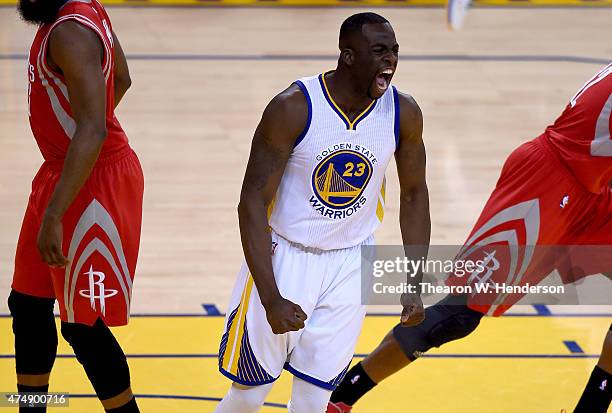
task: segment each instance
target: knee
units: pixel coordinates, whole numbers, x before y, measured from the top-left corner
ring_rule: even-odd
[[[329,396],[326,401],[320,400],[314,400],[301,397],[293,398],[289,401],[288,409],[288,413],[325,413],[329,400]]]
[[[294,379],[292,394],[288,407],[289,413],[325,413],[331,395],[331,391],[319,387],[300,379]]]
[[[256,412],[262,407],[269,390],[269,386],[267,385],[250,387],[233,384],[228,393],[227,397],[237,405],[241,406],[241,412],[247,413]]]
[[[435,305],[426,309],[426,318],[422,324],[412,327],[403,327],[399,325],[394,328],[393,333],[395,339],[399,344],[402,350],[412,362],[421,355],[433,347],[439,347],[446,343],[465,337],[475,330],[479,324],[482,317],[481,313],[472,310],[464,306],[459,306]]]
[[[80,324],[63,322],[61,324],[61,333],[64,338],[73,349],[78,361],[82,364],[87,363],[90,359],[94,359],[90,355],[95,352],[95,348],[101,344],[96,339],[98,333],[93,326],[91,327]]]
[[[55,300],[51,298],[45,298],[28,295],[11,290],[8,300],[8,306],[14,322],[22,322],[27,323],[36,322],[43,328],[48,325],[55,325],[53,310]]]
[[[62,335],[71,346],[79,363],[83,366],[99,398],[103,400],[117,396],[130,387],[130,375],[126,357],[111,331],[102,321],[98,320],[93,326],[62,322],[61,331]]]
[[[80,362],[82,362],[80,358],[90,358],[102,361],[110,359],[115,360],[124,360],[126,359],[124,354],[109,328],[99,319],[91,326],[74,323],[61,322],[61,334],[71,346]]]
[[[36,374],[50,372],[54,363],[58,341],[53,312],[54,299],[41,298],[19,293],[13,290],[9,296],[8,303],[12,319],[12,328],[15,338],[16,369],[19,374]]]
[[[470,312],[460,313],[444,320],[432,328],[427,334],[429,342],[435,347],[439,347],[445,343],[463,338],[472,333],[478,326],[482,317],[482,314],[472,311]]]

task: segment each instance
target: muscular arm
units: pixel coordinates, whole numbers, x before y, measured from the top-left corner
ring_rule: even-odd
[[[118,38],[113,31],[113,39],[115,55],[114,58],[114,107],[116,108],[122,99],[126,92],[130,87],[132,83],[126,58]]]
[[[399,146],[395,154],[400,186],[400,224],[402,239],[408,258],[418,260],[422,257],[427,257],[431,229],[428,190],[425,177],[426,154],[422,138],[423,122],[420,109],[412,97],[400,93],[400,137]],[[402,322],[407,325],[419,323],[423,319],[422,304],[417,298],[417,308],[408,311],[405,306],[415,304],[405,300],[411,297],[403,297],[404,310],[409,312],[402,315]],[[410,278],[408,282],[418,287],[422,279],[422,272]]]
[[[281,333],[303,327],[303,320],[287,320],[283,321],[271,320],[271,315],[276,312],[279,304],[284,300],[279,291],[274,276],[271,257],[271,237],[268,224],[267,210],[279,186],[285,167],[293,148],[296,139],[305,127],[308,114],[307,101],[297,85],[292,85],[273,99],[268,105],[255,132],[241,192],[238,210],[241,237],[245,258],[263,304],[267,311],[268,319],[275,333]],[[302,313],[299,319],[306,318],[298,305],[294,313]]]
[[[49,44],[49,60],[62,71],[65,79],[76,129],[68,149],[61,176],[48,204],[39,233],[38,246],[43,260],[52,266],[63,266],[68,263],[61,250],[61,219],[89,176],[99,154],[106,136],[105,118],[105,84],[102,68],[103,47],[100,41],[94,32],[75,22],[68,21],[61,24],[52,31]]]

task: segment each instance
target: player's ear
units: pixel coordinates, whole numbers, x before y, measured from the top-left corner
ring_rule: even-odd
[[[344,64],[350,67],[354,64],[355,58],[355,54],[353,50],[349,48],[345,48],[341,50],[341,54],[340,57]]]

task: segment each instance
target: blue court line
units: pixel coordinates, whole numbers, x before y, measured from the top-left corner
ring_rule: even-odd
[[[134,398],[147,399],[168,399],[179,400],[202,401],[206,401],[217,402],[221,401],[221,398],[214,397],[198,396],[170,395],[146,394],[134,394]],[[94,394],[69,394],[69,398],[93,398],[97,399],[97,396]],[[287,408],[287,404],[267,402],[263,405],[269,407],[283,408]]]
[[[225,317],[225,314],[220,311],[214,304],[202,304],[202,308],[204,309],[204,312],[198,313],[134,313],[130,314],[130,318],[175,318],[203,317]],[[0,313],[0,318],[9,318],[11,317],[10,313]],[[59,313],[54,313],[55,318],[59,318]],[[205,311],[211,311],[208,313]]]
[[[563,342],[570,352],[570,353],[575,354],[584,354],[584,351],[576,341],[563,341]]]
[[[421,358],[465,359],[583,359],[598,358],[599,355],[578,353],[574,354],[426,354],[421,356]],[[217,359],[219,354],[207,353],[202,354],[127,354],[126,357],[133,359]],[[76,358],[71,354],[60,354],[56,358],[65,359]],[[16,357],[12,354],[1,354],[0,359],[13,359]],[[359,353],[352,356],[355,358],[364,358],[369,355],[365,353]]]
[[[202,304],[207,316],[222,316],[222,314],[219,310],[215,304]]]
[[[543,314],[531,313],[506,313],[500,317],[532,317],[555,318],[559,318],[568,317],[573,318],[577,317],[592,318],[601,318],[612,317],[612,313],[563,313],[555,314],[551,313],[547,315]],[[379,313],[373,312],[375,313],[367,313],[366,316],[369,317],[398,317],[401,315],[398,313],[387,313],[383,312]]]
[[[304,61],[337,60],[337,55],[311,54],[253,54],[249,55],[195,54],[128,54],[128,60],[181,61]],[[559,62],[574,63],[597,64],[604,65],[609,63],[611,59],[563,55],[477,55],[445,54],[433,55],[406,55],[400,56],[400,60],[413,61],[469,61],[508,62]],[[0,54],[0,60],[27,60],[27,54]]]
[[[544,316],[548,316],[552,314],[550,310],[546,305],[542,304],[534,304],[533,307],[536,311],[538,315]]]

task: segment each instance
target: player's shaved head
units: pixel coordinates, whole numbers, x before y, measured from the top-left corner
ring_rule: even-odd
[[[340,49],[344,49],[345,47],[349,47],[350,40],[355,34],[362,35],[363,26],[369,24],[389,24],[388,20],[378,14],[369,12],[355,14],[347,18],[342,24],[340,29],[339,42]]]
[[[18,11],[24,21],[35,24],[39,24],[50,23],[54,21],[60,9],[68,0],[20,0],[18,6]]]

